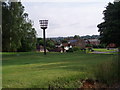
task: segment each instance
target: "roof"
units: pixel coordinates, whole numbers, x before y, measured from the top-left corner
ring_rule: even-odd
[[[70,43],[73,43],[79,41],[77,40],[69,40]]]
[[[99,41],[101,40],[95,39],[87,39],[90,41]]]
[[[62,43],[62,46],[68,46],[68,43]]]

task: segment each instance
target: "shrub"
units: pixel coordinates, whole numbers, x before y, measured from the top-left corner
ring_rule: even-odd
[[[73,46],[73,51],[79,51],[80,49],[80,47],[76,46],[74,48]]]
[[[100,44],[99,43],[98,48],[105,48],[107,46],[104,44]]]
[[[94,45],[88,44],[87,43],[86,47],[92,47]]]
[[[70,47],[68,51],[67,49],[67,52],[73,52],[73,49],[71,48]]]

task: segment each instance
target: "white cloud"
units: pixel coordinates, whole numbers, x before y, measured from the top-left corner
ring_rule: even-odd
[[[103,3],[103,1],[99,3],[96,2],[92,3],[86,1],[98,1],[96,0],[79,0],[77,1],[82,1],[78,3],[78,2],[60,2],[62,3],[56,2],[43,2],[45,3],[39,2],[32,2],[34,3],[29,2],[25,2],[22,4],[26,7],[25,8],[29,15],[30,19],[32,19],[34,22],[34,27],[36,28],[38,35],[38,36],[42,36],[42,30],[40,28],[39,23],[39,19],[48,19],[49,21],[49,25],[47,31],[46,29],[47,37],[64,36],[73,36],[77,34],[78,35],[85,35],[90,34],[88,35],[98,34],[97,25],[98,24],[102,22],[102,17],[103,17],[102,13],[105,8],[104,8],[107,3]],[[68,0],[63,0],[66,1]],[[107,0],[109,1],[111,0]]]
[[[120,0],[114,0],[114,2],[119,2]]]
[[[110,2],[112,0],[99,0],[101,1],[95,0],[20,0],[23,2]]]

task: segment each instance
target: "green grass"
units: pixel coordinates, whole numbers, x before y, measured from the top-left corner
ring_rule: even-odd
[[[111,49],[109,50],[105,48],[101,48],[99,49],[95,48],[92,50],[100,52],[106,52],[117,51],[115,49]]]
[[[28,53],[23,53],[7,54],[3,54],[3,58],[2,62],[3,66],[3,76],[2,80],[3,78],[2,84],[3,82],[3,88],[48,88],[49,86],[56,87],[60,87],[71,88],[80,87],[81,83],[80,84],[80,79],[90,78],[94,78],[93,72],[93,68],[99,63],[101,63],[105,61],[109,61],[114,56],[112,55],[93,54],[87,54],[79,52],[69,53],[47,53],[47,55],[45,56],[41,53],[34,52],[30,52]]]
[[[104,54],[118,54],[117,48],[115,49],[111,49],[107,50],[106,48],[93,48],[94,52],[88,51],[87,52],[87,53],[91,53],[91,54],[96,52],[97,53],[98,52]]]

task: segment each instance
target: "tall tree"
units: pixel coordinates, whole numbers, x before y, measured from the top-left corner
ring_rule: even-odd
[[[104,22],[100,23],[97,27],[99,28],[100,36],[100,38],[101,42],[106,44],[115,43],[119,48],[120,46],[120,2],[115,2],[113,3],[109,3],[107,7],[106,6],[106,10],[103,11],[104,16],[103,20],[104,18]]]
[[[3,2],[2,5],[2,50],[5,51],[9,51],[10,49],[10,29],[7,27],[10,27],[10,14],[9,16],[10,13],[7,3]]]
[[[26,44],[27,42],[26,47],[32,46],[30,47],[32,50],[33,45],[35,48],[36,35],[35,37],[36,33],[34,28],[32,28],[32,23],[30,19],[29,21],[28,14],[26,13],[24,13],[24,6],[20,3],[22,2],[13,2],[7,1],[9,2],[3,2],[2,5],[2,22],[3,20],[2,27],[2,36],[3,40],[2,41],[3,51],[15,51],[19,50],[20,52],[20,48],[22,49],[25,44],[24,44],[25,42]],[[24,42],[23,44],[23,40]],[[27,51],[26,49],[25,51]]]

